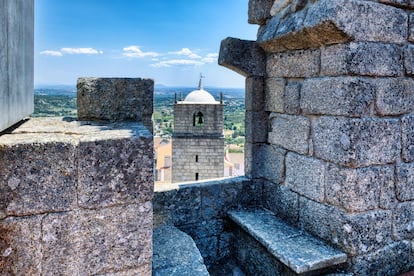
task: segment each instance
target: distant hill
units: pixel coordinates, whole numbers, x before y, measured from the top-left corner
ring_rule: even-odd
[[[76,90],[77,92],[76,86],[66,85],[36,85],[34,90],[34,94],[36,95],[40,95],[61,96],[70,96],[75,97],[76,95]]]
[[[36,95],[71,96],[76,97],[76,86],[66,85],[37,85],[34,90],[34,94]],[[179,99],[181,93],[184,97],[192,91],[196,89],[195,87],[168,87],[163,85],[157,84],[154,89],[154,98],[161,97],[163,98],[166,97],[173,99],[175,93]],[[208,91],[218,100],[220,93],[224,93],[223,94],[224,99],[235,98],[245,98],[245,90],[241,88],[225,88],[211,87],[207,87],[204,89]]]
[[[245,96],[245,90],[242,88],[227,88],[209,87],[205,87],[205,91],[206,90],[210,93],[211,93],[217,100],[221,92],[222,94],[223,92],[223,97],[226,98],[244,98]],[[172,99],[176,93],[178,98],[182,92],[183,97],[184,97],[191,92],[197,89],[198,88],[192,87],[155,87],[154,91],[154,95],[155,97],[160,96],[171,96]]]

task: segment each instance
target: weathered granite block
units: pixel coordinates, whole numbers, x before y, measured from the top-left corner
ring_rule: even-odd
[[[301,92],[302,82],[300,81],[289,81],[285,89],[284,102],[284,112],[288,114],[299,114],[300,112],[300,102]]]
[[[411,13],[409,16],[409,24],[408,35],[408,39],[410,42],[414,42],[414,13]]]
[[[275,0],[270,13],[273,16],[279,13],[283,16],[282,17],[287,15],[291,13],[297,12],[308,7],[312,4],[316,2],[316,0]]]
[[[287,275],[292,274],[292,271],[283,266],[283,264],[279,262],[271,255],[267,249],[260,244],[243,230],[239,228],[236,231],[236,237],[234,246],[235,248],[235,256],[243,271],[249,275]]]
[[[203,219],[219,218],[223,216],[223,209],[226,208],[225,199],[222,195],[223,193],[221,185],[213,184],[211,185],[207,185],[200,187],[202,198],[201,204],[202,214]]]
[[[299,217],[299,197],[297,193],[293,192],[287,187],[283,185],[276,184],[265,180],[263,190],[263,206],[271,211],[278,217],[284,220],[293,225],[297,225]]]
[[[384,182],[384,186],[383,186],[379,189],[381,189],[379,200],[379,208],[386,210],[389,210],[393,208],[398,202],[398,200],[396,194],[396,181],[397,181],[395,177],[396,171],[394,166],[392,170],[394,173],[393,179],[387,179],[388,175],[385,178],[387,181]],[[386,168],[389,166],[385,166]]]
[[[173,190],[162,192],[156,192],[153,199],[154,205],[154,213],[156,217],[160,213],[165,216],[165,220],[170,223],[174,225],[184,225],[193,223],[197,223],[202,221],[201,205],[201,190],[198,188],[191,189],[189,188],[181,188],[177,190]]]
[[[266,23],[266,20],[271,17],[270,13],[274,0],[250,0],[248,4],[248,22],[251,24],[258,24],[262,25],[262,24]]]
[[[320,203],[314,201],[303,197],[299,197],[299,223],[303,229],[325,240],[330,241],[330,243],[336,246],[339,246],[339,237],[341,232],[343,231],[342,226],[341,218],[342,214],[338,209],[333,206]]]
[[[180,275],[209,275],[205,266],[204,261],[194,241],[187,234],[180,231],[176,228],[172,226],[165,226],[154,229],[154,246],[153,275],[159,276]]]
[[[317,48],[323,45],[328,45],[348,42],[352,40],[357,41],[375,41],[388,42],[400,44],[406,41],[407,33],[407,15],[403,10],[370,1],[348,0],[330,1],[332,0],[320,0],[315,3],[298,12],[286,15],[276,14],[258,34],[258,42],[267,52],[279,52],[287,49],[292,50],[296,49]]]
[[[413,4],[412,0],[377,0],[378,2],[386,4],[393,5],[397,7],[414,7],[414,2]]]
[[[274,17],[281,19],[277,27],[276,32],[272,35],[275,37],[279,37],[289,33],[290,35],[284,37],[284,39],[280,40],[278,44],[287,50],[303,49],[304,41],[312,41],[306,48],[318,48],[316,41],[314,42],[310,38],[311,34],[310,34],[300,29],[306,16],[306,10],[302,10],[297,12],[286,15],[282,12]],[[275,51],[278,46],[274,45],[272,50],[268,49],[265,44],[266,51],[267,50],[270,52]]]
[[[243,184],[243,189],[240,195],[239,196],[241,202],[241,206],[246,208],[255,207],[262,205],[263,197],[262,199],[263,191],[263,181],[260,179],[248,179],[248,181],[244,181]]]
[[[265,43],[267,42],[273,38],[278,26],[280,23],[280,16],[273,16],[273,17],[269,19],[265,25],[261,25],[258,30],[257,38],[257,42],[260,47],[264,49],[267,53],[269,50],[273,50],[275,52],[282,52],[286,50],[286,49],[280,42],[279,44],[275,43]]]
[[[376,104],[377,112],[382,115],[398,115],[408,113],[414,111],[414,93],[411,92],[414,90],[414,80],[411,78],[389,78],[385,79],[380,79],[376,80],[377,92],[377,97]]]
[[[132,78],[79,78],[77,85],[77,98],[78,118],[81,120],[97,120],[120,121],[127,120],[138,121],[142,121],[148,117],[151,117],[153,112],[153,99],[154,81],[150,79]]]
[[[257,45],[255,41],[248,41],[229,37],[221,41],[220,52],[218,60],[218,64],[228,68],[244,76],[266,76],[265,61],[265,54],[263,50]]]
[[[245,176],[251,179],[254,179],[258,177],[257,170],[253,169],[258,163],[260,159],[258,157],[254,152],[256,152],[257,148],[264,143],[261,143],[257,144],[246,141],[245,142],[244,152],[245,156],[244,158],[245,166]]]
[[[280,12],[284,9],[288,7],[291,4],[292,0],[278,0],[274,1],[274,2],[270,12],[272,16],[273,16]]]
[[[88,122],[81,122],[67,118],[40,118],[29,120],[9,133],[0,137],[0,191],[1,212],[0,219],[0,248],[6,252],[0,251],[0,273],[39,275],[54,275],[58,274],[77,275],[101,274],[106,275],[132,275],[137,272],[148,273],[151,269],[152,204],[151,206],[153,180],[152,135],[141,123],[131,122],[106,123]],[[100,204],[85,206],[96,210],[79,210],[78,201],[89,189],[93,190],[89,196],[101,199]],[[141,168],[146,165],[147,176],[133,166],[139,160]],[[85,176],[93,178],[87,187],[82,186]],[[134,186],[125,186],[123,181],[128,181]],[[20,218],[10,216],[4,219],[7,215],[28,216]],[[114,204],[119,206],[112,208],[101,208]],[[12,249],[8,249],[9,241],[13,241]],[[91,150],[97,148],[101,151],[97,154]],[[127,205],[131,202],[138,202],[134,205]],[[103,187],[92,186],[99,183]],[[7,260],[2,258],[10,256]]]
[[[268,130],[268,114],[264,111],[257,111],[259,112],[251,111],[246,111],[245,118],[245,137],[247,142],[256,143],[262,143],[267,142]]]
[[[78,179],[79,205],[86,208],[92,208],[109,206],[118,204],[133,203],[140,203],[152,200],[153,188],[153,161],[152,136],[143,136],[127,137],[123,136],[104,139],[100,135],[95,137],[91,136],[81,139],[78,148]]]
[[[309,150],[309,141],[311,122],[307,117],[272,113],[269,118],[271,125],[271,130],[268,135],[268,142],[272,144],[278,145],[286,149],[294,151],[303,154],[308,154]]]
[[[177,225],[177,227],[195,239],[201,239],[207,237],[215,236],[219,236],[224,230],[225,224],[224,220],[221,218],[217,219],[202,220],[202,219],[196,223],[184,225]]]
[[[222,218],[226,216],[227,211],[233,208],[240,208],[243,206],[257,205],[257,196],[261,194],[260,184],[256,185],[249,180],[243,177],[238,177],[240,178],[228,179],[229,180],[201,183],[197,185],[201,192],[201,205],[202,219],[207,220],[217,218]]]
[[[413,162],[414,160],[414,115],[408,115],[403,117],[402,117],[401,121],[402,137],[402,157],[405,162]]]
[[[340,0],[336,1],[326,0],[320,0],[308,10],[305,20],[303,24],[305,29],[312,29],[319,26],[334,26],[356,41],[376,41],[396,43],[402,43],[406,40],[407,34],[407,14],[402,10],[389,6],[369,1],[349,0]]]
[[[405,201],[414,200],[414,163],[408,163],[398,162],[396,168],[396,186],[395,184],[397,198],[401,201]]]
[[[414,239],[414,202],[404,202],[406,203],[401,203],[397,205],[393,211],[393,231],[394,239],[398,240],[407,239]]]
[[[41,269],[42,249],[39,241],[41,238],[41,224],[42,216],[30,216],[32,217],[18,218],[8,218],[0,221],[0,275],[41,275]]]
[[[245,99],[245,110],[248,111],[260,111],[264,110],[265,103],[264,82],[264,78],[262,77],[248,77],[247,79],[246,77]]]
[[[323,202],[325,198],[325,184],[324,182],[326,166],[325,163],[320,160],[311,157],[307,157],[293,153],[288,153],[286,157],[286,176],[285,183],[287,187],[288,187],[297,193],[304,196],[317,201]]]
[[[78,199],[78,205],[89,208],[136,202],[143,202],[151,200],[153,187],[153,168],[152,135],[141,123],[131,122],[103,123],[70,120],[59,118],[39,118],[31,119],[13,131],[11,135],[2,136],[0,140],[13,139],[13,143],[18,143],[22,145],[36,143],[43,140],[49,142],[43,146],[36,145],[38,152],[34,154],[24,153],[29,161],[36,161],[29,164],[29,171],[32,175],[38,172],[47,172],[46,176],[36,179],[24,171],[20,174],[33,181],[39,181],[39,185],[49,192],[43,192],[41,188],[36,188],[37,192],[36,197],[46,199],[40,204],[56,204],[55,211],[60,211],[72,209]],[[15,189],[19,183],[15,176],[9,184]],[[33,200],[33,203],[23,205],[28,207],[39,201]],[[46,196],[53,197],[53,201],[48,201]],[[60,194],[56,192],[56,184],[59,189]],[[1,150],[0,155],[7,152]],[[7,159],[1,158],[0,162]],[[34,168],[31,172],[30,165]],[[73,182],[69,181],[72,176]]]
[[[403,51],[401,47],[394,44],[388,44],[372,42],[367,42],[353,43],[347,44],[343,44],[330,46],[322,49],[321,56],[321,75],[337,76],[340,75],[354,75],[377,76],[400,76],[404,74],[403,63]]]
[[[413,258],[411,244],[407,241],[398,242],[392,243],[379,250],[366,255],[354,257],[352,261],[354,264],[352,271],[353,271],[355,275],[399,275],[412,269]]]
[[[265,110],[267,111],[283,113],[285,104],[284,103],[285,90],[286,84],[286,80],[283,78],[267,78],[265,82]]]
[[[322,269],[331,268],[338,264],[344,263],[347,258],[346,254],[325,244],[321,241],[289,225],[275,216],[267,210],[260,209],[252,210],[231,211],[228,216],[241,228],[245,231],[260,244],[268,250],[272,257],[289,269],[296,272],[292,274],[288,273],[282,273],[279,275],[304,275],[311,272],[316,274],[318,270]],[[256,262],[261,263],[261,259],[257,259]],[[274,273],[266,273],[263,275],[271,275]],[[256,270],[261,268],[253,266]],[[273,268],[272,272],[279,269]],[[237,233],[237,238],[240,238]]]
[[[201,239],[196,239],[194,240],[197,246],[197,247],[200,251],[201,255],[203,258],[206,265],[208,266],[214,263],[218,258],[218,247],[219,249],[218,241],[218,237],[216,236],[211,236],[213,237],[208,237]]]
[[[302,111],[306,114],[329,115],[337,115],[357,117],[366,114],[370,113],[370,106],[375,102],[376,89],[372,82],[368,79],[351,77],[336,77],[334,78],[323,78],[307,79],[303,82],[301,94],[300,104]]]
[[[313,147],[315,156],[332,162],[341,165],[359,167],[371,165],[386,164],[394,162],[399,155],[400,149],[400,128],[399,121],[395,119],[375,119],[369,118],[355,119],[323,116],[314,121],[313,126]]]
[[[255,155],[253,169],[256,177],[262,177],[271,181],[275,183],[279,183],[283,182],[284,178],[285,165],[284,167],[285,160],[286,150],[285,150],[274,145],[264,144],[260,144],[262,145],[257,145],[254,154]]]
[[[69,210],[76,206],[76,182],[75,151],[74,140],[70,137],[61,134],[43,133],[45,134],[18,133],[0,136],[0,218],[11,215],[17,216]]]
[[[221,260],[230,258],[234,258],[233,254],[234,252],[234,240],[235,238],[233,233],[231,232],[223,232],[220,236],[218,242],[218,259]]]
[[[152,207],[151,202],[138,205],[133,205],[89,211],[79,211],[47,215],[43,220],[42,229],[42,273],[49,275],[64,274],[68,275],[105,274],[139,267],[151,263],[152,257]]]
[[[380,199],[382,194],[387,194],[394,191],[388,187],[394,187],[394,171],[393,167],[389,166],[380,167],[376,166],[356,169],[344,168],[331,164],[327,166],[325,181],[326,195],[326,199],[328,203],[339,207],[346,210],[348,212],[359,212],[377,209],[380,205]],[[386,205],[386,201],[382,204]]]
[[[410,44],[409,44],[405,46],[404,51],[404,62],[405,72],[406,74],[411,76],[414,75],[414,45]]]
[[[391,211],[373,210],[373,211],[357,214],[349,214],[341,212],[336,208],[318,203],[301,197],[300,200],[300,222],[305,229],[323,239],[328,240],[343,250],[349,255],[354,256],[378,250],[392,242],[392,215]]]
[[[283,113],[294,114],[299,114],[300,110],[299,101],[300,98],[301,82],[297,81],[292,81],[286,82],[286,80],[282,78],[267,78],[266,81],[265,92],[266,96],[265,109],[266,111]]]
[[[329,39],[333,40],[337,43],[345,41],[348,39],[344,33],[334,28],[336,26],[326,26],[324,29],[317,25],[315,29],[303,29],[303,23],[306,17],[307,9],[304,9],[294,13],[291,8],[292,6],[287,7],[270,19],[266,25],[261,28],[258,33],[258,44],[268,52],[282,52],[287,50],[291,50],[315,48],[319,48],[325,40]],[[318,36],[316,34],[320,31]]]
[[[342,236],[340,240],[343,249],[352,255],[362,254],[376,250],[377,250],[391,243],[392,242],[391,231],[392,226],[391,219],[391,212],[387,211],[377,210],[359,214],[349,214],[344,216],[344,223],[342,226],[343,232],[341,232]]]
[[[293,51],[281,53],[270,54],[267,59],[266,69],[268,77],[286,77],[297,78],[317,76],[320,70],[320,50],[300,50],[296,51]]]

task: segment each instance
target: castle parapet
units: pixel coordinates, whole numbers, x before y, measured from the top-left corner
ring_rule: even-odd
[[[154,176],[153,171],[153,138],[151,128],[146,126],[151,122],[153,80],[129,79],[94,80],[83,81],[78,93],[82,93],[80,117],[89,121],[72,118],[31,118],[0,136],[0,275],[58,275],[104,275],[120,273],[124,275],[150,275],[152,255],[152,204]]]

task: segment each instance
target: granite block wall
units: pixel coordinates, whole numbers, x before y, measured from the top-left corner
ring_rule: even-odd
[[[413,108],[412,69],[411,10],[413,6],[407,1],[365,1],[361,0],[341,1],[282,1],[250,0],[249,5],[249,22],[260,25],[256,43],[229,38],[223,40],[219,63],[234,70],[234,65],[241,64],[236,71],[246,76],[246,138],[246,174],[249,178],[263,181],[263,205],[285,220],[319,237],[348,254],[348,271],[360,275],[397,275],[413,268],[414,262],[412,245],[414,216],[412,190],[412,119]],[[265,73],[247,69],[248,65],[265,59]],[[256,52],[248,60],[236,50],[228,50],[229,45],[240,50],[250,44],[250,52]]]
[[[184,184],[180,184],[175,188],[165,191],[155,191],[153,203],[154,209],[154,227],[156,227],[167,224],[175,226],[190,235],[194,240],[203,257],[207,267],[232,258],[234,240],[233,227],[229,223],[227,216],[227,211],[233,209],[249,207],[260,205],[262,190],[262,181],[253,182],[243,177],[225,179],[210,181],[206,181]]]
[[[0,131],[1,131],[15,124],[31,114],[34,110],[33,89],[34,67],[33,63],[34,45],[34,0],[1,0],[0,3],[0,98]]]
[[[174,138],[173,143],[173,154],[172,158],[173,168],[173,175],[172,179],[173,183],[191,181],[221,178],[224,174],[224,159],[223,155],[224,143],[224,138],[216,138],[212,139],[206,138]],[[197,173],[198,179],[195,178]]]

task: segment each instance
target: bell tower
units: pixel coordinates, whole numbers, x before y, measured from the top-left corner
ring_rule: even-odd
[[[210,93],[204,90],[202,80],[203,76],[200,76],[199,86],[198,89],[188,94],[184,100],[175,101],[174,108],[174,130],[172,140],[172,182],[178,182],[195,181],[223,177],[224,173],[224,147],[223,124],[223,109],[224,105],[222,100],[216,101]]]

